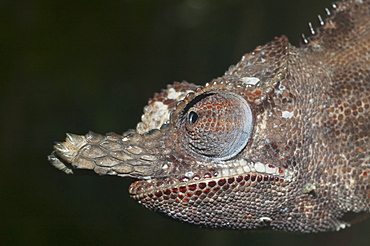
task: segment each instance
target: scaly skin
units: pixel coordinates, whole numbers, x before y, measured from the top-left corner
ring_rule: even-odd
[[[104,136],[91,132],[83,136],[68,134],[65,142],[56,144],[49,160],[56,167],[68,173],[73,173],[71,168],[92,170],[101,175],[114,175],[138,178],[129,188],[132,197],[148,208],[162,212],[174,218],[200,225],[238,229],[268,227],[273,229],[306,232],[314,232],[340,229],[350,225],[339,220],[347,212],[370,212],[370,206],[370,64],[370,0],[353,0],[336,3],[321,27],[298,48],[291,45],[284,35],[244,56],[238,64],[227,71],[224,75],[200,87],[186,82],[172,84],[151,99],[136,130],[131,130],[121,135],[111,133]]]

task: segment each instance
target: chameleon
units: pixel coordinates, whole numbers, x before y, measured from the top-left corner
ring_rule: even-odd
[[[205,227],[237,229],[266,229],[310,233],[344,229],[350,225],[344,216],[350,214],[366,216],[370,209],[370,0],[348,0],[334,3],[330,9],[326,9],[326,18],[319,17],[320,26],[314,29],[310,24],[311,36],[303,38],[299,47],[291,45],[286,36],[276,37],[270,42],[243,56],[237,64],[229,68],[222,77],[218,77],[201,86],[184,81],[171,84],[150,99],[136,128],[126,131],[122,135],[114,133],[101,134],[90,132],[85,135],[68,134],[64,142],[55,143],[53,152],[47,158],[52,165],[68,174],[72,174],[76,168],[91,170],[100,175],[108,175],[136,178],[129,188],[131,197],[147,208],[163,213],[175,219]]]

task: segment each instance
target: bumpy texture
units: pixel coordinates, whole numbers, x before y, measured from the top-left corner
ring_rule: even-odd
[[[136,130],[131,130],[121,135],[111,133],[104,136],[91,132],[84,136],[68,134],[65,142],[56,144],[49,159],[54,166],[71,174],[72,168],[93,170],[97,173],[138,178],[129,188],[132,197],[146,207],[166,214],[174,218],[200,225],[238,229],[267,227],[272,229],[306,232],[314,232],[340,229],[350,225],[340,219],[348,212],[370,212],[370,96],[370,0],[352,0],[335,3],[320,27],[298,48],[291,45],[284,35],[244,56],[238,64],[228,70],[225,75],[202,86],[196,86],[187,82],[175,83],[150,99]]]

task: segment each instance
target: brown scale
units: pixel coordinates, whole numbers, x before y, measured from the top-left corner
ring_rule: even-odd
[[[362,213],[370,211],[370,12],[370,0],[348,0],[335,3],[330,10],[330,14],[311,37],[303,39],[303,44],[299,47],[292,46],[284,35],[244,56],[240,62],[226,71],[225,75],[201,86],[185,82],[175,82],[150,99],[136,130],[130,130],[121,135],[110,133],[104,136],[91,132],[83,136],[68,134],[65,142],[55,144],[53,153],[49,157],[51,164],[67,173],[73,173],[73,169],[90,169],[101,175],[114,175],[139,179],[128,188],[131,196],[144,206],[183,221],[204,226],[240,229],[251,229],[265,227],[276,230],[314,232],[344,229],[350,221],[343,221],[343,215],[349,212]]]

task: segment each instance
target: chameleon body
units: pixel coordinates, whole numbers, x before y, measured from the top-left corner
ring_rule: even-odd
[[[68,173],[73,173],[72,169],[90,169],[101,175],[114,175],[139,179],[128,188],[131,196],[144,206],[183,221],[204,226],[238,229],[249,229],[265,227],[277,230],[308,232],[315,232],[340,229],[350,225],[340,219],[348,212],[370,212],[370,206],[370,0],[350,0],[333,4],[331,10],[327,10],[327,17],[309,38],[304,38],[300,47],[292,46],[284,35],[244,56],[239,63],[229,69],[223,76],[201,86],[185,82],[176,82],[150,99],[140,122],[135,130],[130,130],[121,135],[109,132],[106,136],[91,132],[85,135],[68,134],[65,142],[57,143],[49,159],[54,166]]]

